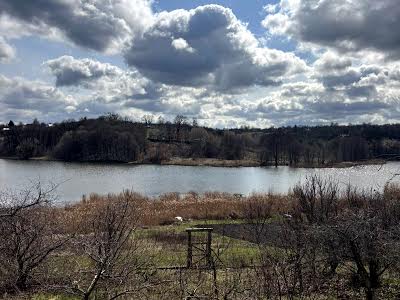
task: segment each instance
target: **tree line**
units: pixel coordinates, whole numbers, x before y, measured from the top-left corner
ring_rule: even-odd
[[[144,115],[141,122],[135,122],[115,114],[109,114],[95,119],[67,120],[50,126],[35,120],[30,124],[15,124],[11,121],[7,126],[0,126],[0,155],[4,157],[17,157],[24,159],[40,156],[46,156],[67,161],[108,161],[127,162],[131,161],[159,163],[172,157],[193,158],[210,158],[230,160],[249,160],[256,161],[261,165],[321,166],[329,164],[350,161],[361,161],[375,158],[388,159],[397,159],[400,152],[400,124],[378,125],[365,124],[343,126],[335,124],[327,126],[298,126],[262,129],[251,128],[217,129],[199,126],[196,119],[191,120],[179,114],[173,121],[165,121],[162,117],[157,120],[151,115]]]

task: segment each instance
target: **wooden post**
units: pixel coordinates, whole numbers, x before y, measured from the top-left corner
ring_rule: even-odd
[[[202,262],[203,265],[196,265],[196,267],[201,267],[212,268],[212,232],[213,228],[187,228],[186,230],[188,234],[188,242],[187,263],[186,265],[188,269],[194,267],[193,258],[193,248],[198,252],[200,251],[202,252],[199,256],[196,252],[196,257],[201,257],[198,263]],[[202,242],[193,242],[192,232],[205,232],[207,233],[206,237],[206,241],[202,240]],[[201,245],[206,248],[199,248],[198,244]]]
[[[192,266],[192,246],[191,231],[189,230],[187,230],[188,236],[188,244],[187,261],[187,268],[191,268]]]
[[[206,263],[208,267],[212,267],[212,257],[211,252],[212,232],[210,229],[208,232],[207,230],[207,236],[206,253]]]

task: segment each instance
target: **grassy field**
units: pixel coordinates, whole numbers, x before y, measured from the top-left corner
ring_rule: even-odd
[[[12,220],[9,238],[21,247],[15,249],[16,253],[32,239],[39,250],[53,239],[72,238],[51,253],[41,265],[33,270],[25,293],[3,294],[3,299],[85,299],[114,299],[114,294],[128,289],[130,293],[118,299],[147,299],[151,300],[188,299],[240,300],[260,299],[400,299],[399,260],[400,246],[398,239],[400,216],[400,188],[388,185],[382,193],[362,193],[350,189],[339,195],[335,185],[311,180],[308,184],[295,188],[291,194],[285,195],[264,194],[245,197],[224,193],[187,194],[183,196],[173,193],[154,198],[149,198],[127,191],[117,195],[92,195],[78,203],[67,207],[40,207],[25,211]],[[212,262],[206,267],[205,261],[186,269],[188,251],[187,228],[212,227]],[[96,277],[97,272],[103,276],[89,298],[82,297]],[[205,236],[200,233],[192,235],[194,242],[205,241]],[[20,230],[20,218],[28,219],[27,230]],[[12,269],[14,256],[11,251],[7,262]],[[373,298],[366,289],[373,284]],[[28,250],[35,256],[38,252],[33,248]]]
[[[148,244],[149,256],[153,257],[155,265],[159,267],[182,266],[186,266],[187,250],[187,236],[186,229],[194,227],[207,227],[211,225],[223,225],[233,222],[228,220],[206,220],[202,221],[194,221],[163,226],[154,226],[147,229],[140,229],[136,231],[135,236],[143,245]],[[259,258],[259,250],[256,244],[246,241],[233,238],[216,233],[212,233],[212,248],[215,252],[220,251],[219,257],[220,263],[226,267],[236,267],[253,265],[255,261]],[[246,220],[236,220],[233,224],[240,224]],[[203,241],[206,237],[202,235],[197,238]]]
[[[187,236],[186,229],[196,227],[207,227],[211,225],[240,224],[245,222],[245,220],[203,220],[201,221],[177,222],[170,225],[160,225],[141,228],[137,228],[133,234],[132,238],[136,241],[141,253],[145,253],[147,264],[159,269],[158,274],[159,278],[164,279],[176,275],[172,268],[182,267],[186,267],[187,251]],[[218,268],[239,268],[245,266],[250,266],[259,260],[260,251],[257,245],[247,241],[228,237],[217,233],[213,233],[212,238],[213,257],[218,256]],[[82,264],[86,264],[85,258],[74,255],[67,254],[61,257],[51,257],[53,269],[47,271],[56,273],[63,269],[67,264],[70,272],[74,264],[69,263],[78,261]],[[81,298],[61,293],[47,293],[39,292],[32,295],[20,295],[12,297],[10,295],[8,299],[58,300],[73,300]],[[197,236],[198,239],[203,240],[205,236]],[[167,270],[171,267],[171,271]],[[197,273],[194,269],[193,273]]]
[[[216,298],[213,294],[214,285],[212,277],[212,271],[186,270],[180,271],[168,268],[185,266],[187,255],[187,237],[186,228],[199,226],[204,227],[217,225],[222,226],[232,224],[244,224],[246,220],[205,220],[201,221],[194,221],[169,225],[160,225],[136,229],[134,237],[141,249],[146,255],[146,259],[150,265],[155,266],[158,280],[166,282],[169,287],[155,287],[151,292],[147,291],[146,299],[183,299],[176,293],[181,292],[177,283],[183,273],[185,277],[185,290],[194,290],[201,287],[202,294],[206,295],[204,299],[243,299],[232,297],[225,297],[233,287],[237,288],[243,284],[243,291],[248,281],[256,282],[260,274],[251,267],[259,264],[263,249],[256,244],[244,240],[225,236],[217,233],[213,233],[212,247],[216,256],[218,251],[217,283],[220,295]],[[324,290],[304,296],[298,299],[364,299],[361,291],[347,288],[346,267],[342,266],[338,271],[339,276],[333,285],[325,286]],[[51,293],[38,291],[38,293],[5,297],[4,299],[21,300],[27,299],[40,300],[78,300],[82,297],[69,295],[63,292],[55,292]],[[386,276],[382,282],[385,287],[383,299],[397,299],[400,283],[398,279]],[[275,256],[284,256],[285,252],[276,247],[269,247],[269,253]],[[297,299],[290,297],[284,296],[280,299]],[[66,262],[70,261],[72,257],[67,257]],[[268,296],[258,299],[270,299]],[[124,299],[137,299],[135,298],[125,297]],[[58,272],[60,268],[52,271]],[[65,261],[60,266],[65,266]],[[100,297],[92,299],[104,299]],[[193,299],[203,299],[202,297]],[[201,285],[197,285],[199,281]]]

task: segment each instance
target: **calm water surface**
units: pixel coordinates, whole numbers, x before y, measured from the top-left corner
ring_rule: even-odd
[[[0,159],[0,190],[11,189],[15,190],[32,185],[32,181],[61,183],[57,190],[60,202],[71,202],[78,201],[84,194],[88,195],[93,192],[103,194],[111,192],[117,193],[125,189],[130,189],[149,196],[156,196],[163,193],[172,192],[185,193],[191,191],[200,193],[208,191],[217,191],[233,193],[249,194],[255,192],[268,192],[285,193],[297,183],[304,180],[308,176],[316,173],[337,180],[342,187],[349,183],[360,188],[382,189],[385,183],[391,179],[397,183],[400,178],[393,175],[400,173],[400,162],[390,162],[382,166],[373,165],[348,168],[309,169],[305,168],[292,168],[284,166],[276,168],[272,167],[260,168],[249,167],[237,168],[220,168],[201,166],[194,167],[184,166],[134,165],[73,163],[38,161],[21,161]]]

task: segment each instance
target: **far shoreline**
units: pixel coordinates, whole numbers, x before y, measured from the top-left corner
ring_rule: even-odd
[[[51,161],[77,163],[90,163],[132,165],[154,165],[177,166],[192,166],[223,167],[229,168],[252,167],[257,167],[261,168],[266,167],[275,167],[274,164],[263,164],[256,160],[229,160],[210,158],[188,158],[174,157],[168,160],[164,160],[159,163],[144,161],[121,162],[119,161],[67,161],[54,158],[47,156],[42,156],[38,157],[33,157],[26,160],[37,161]],[[356,161],[350,161],[334,163],[318,164],[303,164],[303,163],[295,165],[284,164],[280,164],[277,166],[287,166],[293,168],[321,169],[328,168],[348,168],[367,165],[383,165],[387,163],[387,160],[379,159],[368,159],[370,160]],[[0,155],[0,159],[24,161],[25,160],[14,156],[2,157]]]

